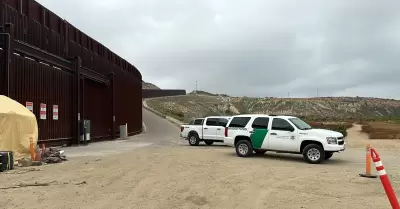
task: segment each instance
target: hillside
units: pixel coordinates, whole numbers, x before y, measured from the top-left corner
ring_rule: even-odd
[[[159,87],[151,83],[148,83],[144,81],[142,81],[142,89],[161,89]]]
[[[279,114],[286,115],[294,115],[313,120],[343,120],[389,118],[400,118],[400,101],[386,99],[355,97],[337,97],[315,98],[259,98],[237,97],[230,97],[226,95],[217,95],[205,92],[198,92],[198,94],[191,93],[187,95],[152,99],[147,101],[148,105],[162,113],[172,116],[182,121],[187,122],[197,117],[203,117],[211,115],[227,115],[251,113]]]

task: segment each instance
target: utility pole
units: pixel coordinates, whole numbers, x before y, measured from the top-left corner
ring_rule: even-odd
[[[319,97],[319,89],[317,87],[317,97]]]
[[[198,87],[198,81],[196,79],[196,84],[195,91],[197,95]]]
[[[290,98],[290,92],[288,92],[288,96],[286,97]]]

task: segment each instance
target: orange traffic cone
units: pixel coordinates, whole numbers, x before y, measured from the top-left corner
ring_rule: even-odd
[[[371,148],[370,144],[367,144],[366,147],[366,172],[358,175],[362,176],[360,177],[373,178],[377,178],[377,175],[375,175],[371,174]]]
[[[33,140],[34,139],[30,138],[30,150],[31,160],[34,161],[35,157],[35,153],[33,144]]]
[[[41,154],[40,149],[37,149],[35,157],[35,161],[41,161]]]

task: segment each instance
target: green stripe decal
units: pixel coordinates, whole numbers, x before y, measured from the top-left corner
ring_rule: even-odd
[[[257,149],[261,148],[264,140],[268,132],[268,130],[266,129],[253,129],[254,132],[250,135],[250,136],[252,143],[253,147]]]

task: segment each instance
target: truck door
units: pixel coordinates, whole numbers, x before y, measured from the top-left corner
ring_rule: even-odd
[[[268,131],[269,123],[269,117],[258,117],[254,119],[254,120],[251,127],[252,129],[250,137],[252,142],[253,147],[256,149],[268,149],[268,145],[269,133],[268,135],[269,129]]]
[[[220,128],[216,125],[218,125],[218,119],[216,118],[207,118],[203,126],[203,140],[216,140],[217,132],[217,128]]]
[[[297,131],[296,130],[287,120],[280,118],[274,118],[272,121],[271,129],[269,139],[269,146],[271,150],[288,151],[293,151],[293,152],[297,151],[298,143]]]
[[[181,137],[187,138],[189,132],[193,130],[197,132],[199,135],[199,137],[203,137],[201,136],[202,132],[203,124],[204,119],[200,119],[195,119],[191,125],[181,125],[184,127],[182,131],[181,132]]]
[[[218,118],[218,122],[217,126],[218,125],[217,129],[216,140],[223,141],[225,136],[225,126],[226,128],[228,121],[229,123],[229,119],[227,118]]]

